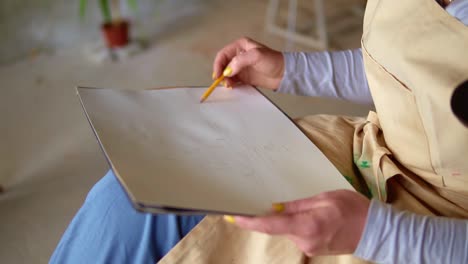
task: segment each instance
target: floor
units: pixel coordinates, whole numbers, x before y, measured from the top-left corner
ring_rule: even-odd
[[[124,62],[97,64],[92,63],[84,56],[82,47],[67,48],[49,53],[42,53],[0,67],[1,92],[0,101],[0,117],[2,121],[0,129],[0,183],[5,190],[0,195],[0,254],[3,263],[46,263],[64,230],[85,197],[89,189],[108,170],[105,161],[77,100],[75,87],[79,85],[120,89],[143,89],[164,86],[208,85],[210,81],[212,60],[217,50],[230,41],[244,35],[249,36],[278,49],[284,49],[285,41],[264,31],[264,19],[267,1],[219,1],[209,1],[190,16],[182,17],[165,25],[152,35],[148,49]],[[267,93],[286,113],[293,117],[318,113],[356,115],[365,115],[371,107],[330,100],[298,97]],[[332,49],[354,48],[359,46],[360,25],[332,34]],[[345,8],[351,1],[327,1],[327,15],[333,17]],[[295,50],[312,50],[307,47],[295,46]]]

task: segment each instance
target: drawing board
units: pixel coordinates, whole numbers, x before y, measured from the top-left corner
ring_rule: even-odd
[[[108,89],[78,88],[79,97],[91,126],[114,173],[126,191],[133,205],[139,210],[150,212],[203,213],[251,215],[259,215],[269,212],[272,203],[308,197],[325,191],[352,188],[324,155],[300,130],[290,119],[255,88],[246,86],[233,89],[218,87],[203,104],[198,101],[206,88],[181,88],[135,91],[123,91]]]

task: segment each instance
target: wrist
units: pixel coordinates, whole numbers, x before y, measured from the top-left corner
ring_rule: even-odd
[[[276,86],[275,84],[274,90],[277,90],[279,87],[282,81],[285,74],[285,68],[286,61],[285,63],[285,58],[282,52],[278,52],[278,55],[280,59],[278,59],[279,63],[279,68],[277,72],[278,72],[276,80]]]
[[[392,223],[394,216],[395,209],[392,208],[391,205],[386,204],[376,199],[372,199],[369,208],[366,222],[362,234],[361,238],[356,249],[353,254],[358,257],[370,261],[379,262],[383,261],[382,256],[391,257],[388,253],[393,249],[385,246],[392,243],[392,233],[394,236],[396,229],[391,227],[396,225],[396,223]]]
[[[294,70],[295,61],[296,59],[293,52],[280,52],[281,60],[277,60],[280,61],[280,70],[278,70],[279,73],[277,78],[276,79],[275,78],[276,82],[274,89],[273,89],[275,92],[288,93],[288,89],[292,89],[290,88],[293,87],[292,81],[293,83],[292,77]]]

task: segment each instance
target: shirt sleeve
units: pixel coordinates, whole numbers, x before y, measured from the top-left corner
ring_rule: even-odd
[[[283,93],[308,96],[324,97],[335,98],[350,101],[357,103],[369,104],[373,103],[367,82],[362,57],[361,49],[354,50],[315,52],[284,52],[285,68],[284,76],[277,91]]]
[[[399,211],[386,204],[380,202],[374,199],[371,203],[369,210],[367,221],[363,234],[354,255],[363,259],[380,263],[468,263],[468,220],[455,219],[451,218],[418,215],[407,211]]]
[[[468,25],[468,1],[466,0],[454,0],[451,4],[446,7],[446,11],[451,15],[456,18],[465,25]]]

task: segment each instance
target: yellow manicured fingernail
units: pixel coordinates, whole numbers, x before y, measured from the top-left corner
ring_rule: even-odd
[[[213,72],[212,75],[212,76],[213,81],[216,77],[216,72]]]
[[[228,215],[224,215],[224,217],[223,217],[225,221],[230,223],[233,224],[235,223],[235,220],[233,216]]]
[[[223,72],[223,75],[226,77],[231,75],[232,73],[232,69],[229,65],[228,68],[227,66]]]
[[[274,211],[279,213],[280,212],[284,211],[285,207],[284,204],[280,203],[276,203],[272,204],[272,207]]]

